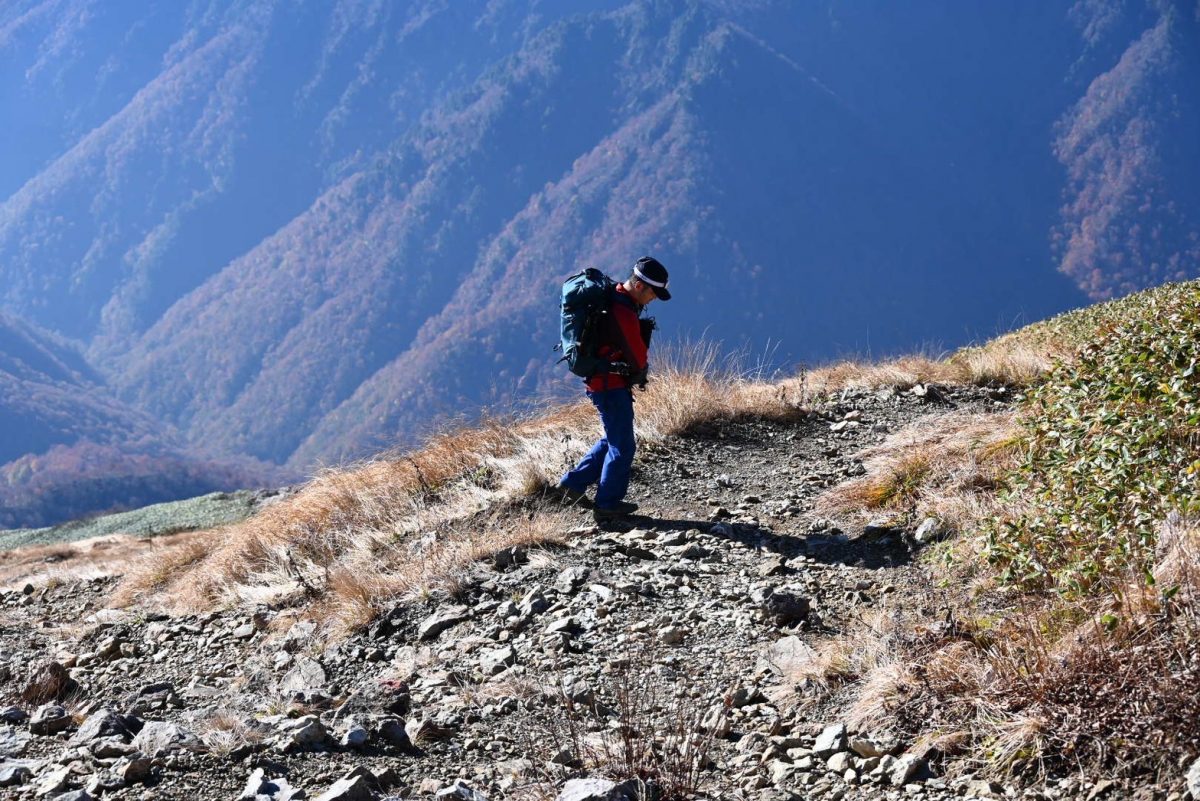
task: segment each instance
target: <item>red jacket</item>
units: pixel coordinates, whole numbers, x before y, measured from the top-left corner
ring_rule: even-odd
[[[637,373],[647,368],[648,350],[642,338],[639,317],[640,308],[626,292],[623,284],[618,284],[616,290],[619,297],[612,304],[611,314],[606,316],[606,328],[602,331],[597,356],[609,362],[625,362]],[[592,392],[630,387],[628,379],[619,375],[607,373],[599,373],[586,381],[587,391]]]

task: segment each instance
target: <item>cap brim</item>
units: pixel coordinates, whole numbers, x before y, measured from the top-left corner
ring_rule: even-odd
[[[660,300],[667,301],[671,299],[671,294],[667,288],[663,287],[652,287],[653,291]]]

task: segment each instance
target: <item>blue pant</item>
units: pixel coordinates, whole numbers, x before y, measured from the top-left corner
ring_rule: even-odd
[[[589,393],[589,397],[599,412],[605,434],[581,460],[575,468],[567,472],[559,481],[562,485],[583,493],[591,483],[599,482],[594,503],[597,508],[611,508],[624,499],[627,492],[635,449],[633,402],[631,389],[622,388]]]

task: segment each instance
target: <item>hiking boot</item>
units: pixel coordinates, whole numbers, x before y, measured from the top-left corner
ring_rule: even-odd
[[[592,508],[592,503],[584,492],[559,484],[552,491],[557,497],[563,505],[588,509]]]
[[[611,507],[595,507],[593,510],[594,519],[598,522],[622,518],[633,513],[639,508],[637,503],[622,501]]]

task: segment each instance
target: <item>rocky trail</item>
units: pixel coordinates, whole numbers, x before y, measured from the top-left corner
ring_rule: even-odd
[[[836,695],[813,704],[788,676],[796,663],[867,611],[928,603],[914,532],[818,518],[812,504],[821,491],[864,471],[854,454],[923,415],[1008,408],[1003,392],[932,388],[911,392],[849,393],[796,423],[741,421],[712,424],[639,453],[631,495],[642,503],[641,515],[603,529],[568,511],[566,545],[504,551],[460,577],[458,593],[405,603],[348,639],[325,646],[311,622],[269,607],[176,618],[142,610],[105,608],[116,579],[11,588],[0,598],[0,797],[16,799],[319,799],[326,801],[395,798],[599,800],[636,797],[634,786],[578,777],[580,762],[599,754],[635,769],[653,758],[627,744],[660,741],[657,770],[714,798],[752,800],[1002,797],[1093,798],[1127,789],[1068,777],[1037,788],[1003,787],[966,774],[947,780],[937,757],[885,732],[848,730]],[[684,743],[708,753],[709,766],[698,778],[669,759]],[[540,501],[502,514],[539,514],[552,511]],[[913,609],[936,620],[939,609]]]

